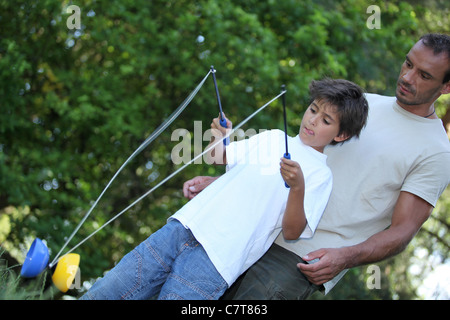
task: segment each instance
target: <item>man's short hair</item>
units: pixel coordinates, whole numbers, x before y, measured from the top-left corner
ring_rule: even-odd
[[[443,52],[447,54],[447,58],[450,64],[450,37],[449,35],[434,33],[423,35],[420,39],[425,46],[433,50],[434,54],[437,55],[443,53]],[[449,66],[445,74],[443,82],[444,84],[450,80],[450,66]]]

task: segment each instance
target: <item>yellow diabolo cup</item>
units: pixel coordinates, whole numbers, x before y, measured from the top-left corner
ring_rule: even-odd
[[[67,292],[71,286],[71,285],[75,278],[77,273],[80,261],[80,255],[71,253],[62,257],[57,264],[55,271],[52,276],[52,280],[55,285],[59,290],[63,292]]]

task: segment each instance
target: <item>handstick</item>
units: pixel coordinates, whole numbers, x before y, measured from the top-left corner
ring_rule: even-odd
[[[220,97],[216,79],[215,75],[216,69],[215,71],[214,66],[211,66],[211,72],[213,76],[213,78],[216,94],[217,99],[220,113],[220,117],[219,121],[220,125],[224,128],[227,128],[227,125],[226,120],[223,115],[222,107]],[[225,138],[223,141],[223,142],[226,147],[229,143],[229,138]]]
[[[285,140],[285,148],[286,150],[284,154],[283,153],[283,157],[287,159],[291,159],[291,157],[288,151],[288,147],[287,130],[287,125],[286,106],[286,100],[285,98],[286,88],[284,84],[280,87],[282,88],[282,93],[284,93],[282,97],[283,109],[284,122]],[[285,186],[288,188],[290,188],[288,184],[285,181]]]

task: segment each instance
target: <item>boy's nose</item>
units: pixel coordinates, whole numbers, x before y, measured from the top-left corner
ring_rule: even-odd
[[[316,122],[317,116],[312,116],[309,120],[310,125],[311,125],[315,126],[316,124]]]

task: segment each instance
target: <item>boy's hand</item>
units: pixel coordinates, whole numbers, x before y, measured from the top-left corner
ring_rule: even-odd
[[[219,113],[219,117],[213,119],[212,123],[211,124],[211,128],[213,131],[213,135],[215,136],[217,135],[215,130],[219,130],[222,135],[222,137],[226,135],[232,128],[232,122],[226,118],[225,114],[223,113],[222,113],[224,118],[226,121],[227,128],[222,127],[220,124],[220,115]]]
[[[298,162],[291,160],[287,159],[283,157],[280,163],[280,171],[283,178],[285,182],[289,185],[291,189],[296,190],[304,190],[304,178],[302,170]]]

